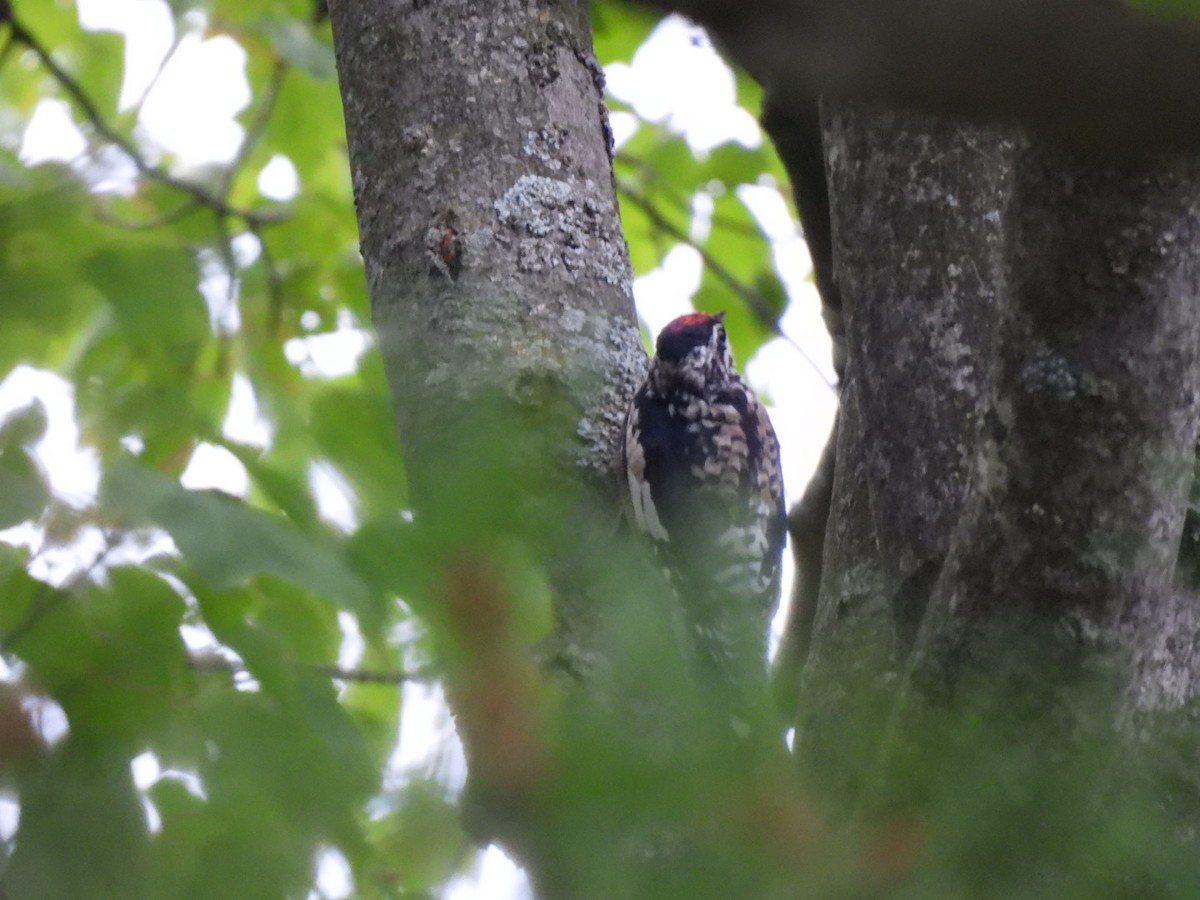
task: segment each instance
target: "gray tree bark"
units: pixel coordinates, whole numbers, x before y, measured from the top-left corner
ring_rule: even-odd
[[[449,674],[451,697],[479,795],[492,798],[476,824],[480,837],[500,839],[516,852],[549,895],[569,895],[550,829],[537,819],[548,776],[524,649],[512,636],[503,584],[482,550],[506,532],[526,540],[553,574],[562,640],[557,652],[572,665],[587,657],[585,616],[593,608],[579,554],[611,535],[618,512],[614,466],[627,403],[646,363],[632,304],[630,267],[617,213],[601,72],[593,56],[586,0],[331,0],[330,4],[356,204],[373,317],[387,369],[417,518],[454,547],[442,546],[445,588],[431,614],[448,617],[465,670]]]
[[[616,208],[601,72],[593,57],[585,3],[377,0],[330,3],[364,259],[376,328],[381,340],[415,494],[432,491],[426,455],[464,400],[494,389],[519,404],[537,403],[548,387],[562,387],[579,412],[578,461],[602,479],[611,471],[613,429],[605,424],[625,411],[618,395],[641,371],[644,359],[632,306],[631,275]]]
[[[1006,129],[953,125],[931,118],[834,104],[824,121],[837,277],[844,305],[848,360],[822,590],[804,685],[803,756],[819,770],[849,772],[829,755],[857,742],[874,765],[879,744],[921,721],[912,704],[953,698],[962,686],[991,680],[999,691],[1024,678],[1066,709],[1072,703],[1070,687],[1099,669],[1122,688],[1125,713],[1172,709],[1195,697],[1198,674],[1196,601],[1175,584],[1174,576],[1194,459],[1200,368],[1200,178],[1190,161],[1118,165],[1071,155]],[[878,733],[850,735],[841,726],[849,700],[875,711]]]

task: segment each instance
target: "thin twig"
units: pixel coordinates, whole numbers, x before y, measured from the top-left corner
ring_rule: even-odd
[[[235,217],[249,222],[261,219],[257,212],[232,206],[224,199],[198,184],[182,179],[159,167],[148,163],[134,144],[109,125],[93,100],[76,80],[56,62],[46,49],[15,17],[10,20],[11,38],[29,48],[79,108],[98,134],[126,154],[140,174],[187,194],[222,217]]]
[[[701,257],[703,263],[714,275],[740,297],[757,317],[797,351],[830,390],[836,391],[836,385],[828,379],[820,367],[804,348],[778,328],[777,316],[766,298],[753,288],[744,284],[705,249],[663,215],[649,198],[625,182],[618,181],[618,188],[621,194],[645,213],[653,225],[671,237],[693,248]]]
[[[248,231],[258,239],[260,247],[260,260],[266,274],[269,303],[267,328],[269,336],[277,336],[281,323],[285,299],[282,277],[278,266],[263,234],[259,223],[248,223]]]
[[[173,209],[163,212],[158,215],[142,220],[125,219],[98,205],[96,209],[96,215],[98,219],[108,224],[128,230],[148,230],[163,227],[174,223],[199,208],[200,204],[194,199],[189,199]]]
[[[274,63],[270,77],[262,95],[259,105],[247,127],[242,141],[234,158],[225,169],[220,182],[218,194],[227,198],[232,187],[232,182],[265,132],[275,108],[288,68],[287,62],[278,58]]]
[[[104,531],[105,546],[86,568],[76,574],[65,587],[56,589],[46,581],[39,581],[37,589],[30,603],[30,608],[25,617],[0,638],[0,653],[10,652],[12,647],[35,628],[60,604],[71,597],[74,593],[109,557],[117,545],[117,539],[113,531]]]
[[[153,76],[147,83],[141,94],[130,108],[134,118],[138,118],[150,94],[156,86],[167,66],[177,52],[187,32],[181,29],[176,29],[171,45],[160,61]]]
[[[406,683],[427,683],[435,679],[432,672],[420,670],[413,672],[374,670],[358,668],[344,668],[334,665],[315,665],[313,669],[334,679],[362,683],[400,685]]]
[[[432,681],[435,677],[432,672],[419,670],[412,672],[341,667],[333,664],[302,664],[307,668],[334,679],[359,683],[389,685],[401,685],[407,683],[422,683]],[[239,662],[215,653],[208,653],[201,655],[188,655],[188,666],[196,671],[225,672],[232,675],[253,677],[253,673]]]

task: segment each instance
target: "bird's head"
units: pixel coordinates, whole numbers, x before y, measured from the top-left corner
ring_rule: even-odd
[[[677,317],[664,327],[657,338],[654,365],[654,376],[662,388],[672,385],[684,386],[698,392],[708,387],[722,384],[736,375],[723,322],[724,312],[714,314],[694,312]]]

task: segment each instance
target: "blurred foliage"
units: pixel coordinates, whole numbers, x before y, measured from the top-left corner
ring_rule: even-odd
[[[362,273],[329,28],[309,2],[171,2],[175,54],[184,38],[231,38],[245,52],[250,101],[238,118],[244,142],[232,163],[191,169],[155,147],[137,126],[141,106],[119,107],[125,51],[120,34],[82,29],[72,3],[15,3],[16,25],[5,26],[0,99],[0,333],[0,377],[32,367],[57,373],[71,387],[80,442],[100,469],[96,494],[58,496],[42,460],[72,439],[46,435],[47,409],[36,401],[7,416],[0,428],[0,528],[19,526],[0,549],[0,635],[6,686],[0,701],[0,786],[19,813],[19,827],[3,826],[6,897],[302,897],[314,889],[318,854],[334,847],[351,867],[355,897],[419,896],[469,865],[471,857],[456,816],[453,786],[423,769],[401,772],[393,766],[405,678],[426,679],[427,637],[398,595],[416,556],[392,549],[406,540],[406,484],[379,353],[369,342],[369,307]],[[29,123],[42,100],[63,100],[88,147],[76,160],[30,164],[18,156]],[[246,473],[246,496],[184,488],[180,481],[198,447],[217,448]],[[342,376],[321,375],[308,358],[338,336],[368,349]],[[258,174],[276,156],[294,165],[300,192],[283,202],[261,195]],[[313,488],[317,468],[340,484],[353,509],[350,522],[331,523]],[[261,417],[259,439],[225,426],[238,383],[249,388],[248,415]],[[359,650],[346,666],[337,665],[349,633]]]
[[[873,798],[870,814],[845,823],[844,777],[823,772],[801,791],[770,749],[762,766],[731,758],[702,693],[680,669],[659,603],[662,582],[635,551],[579,561],[612,604],[605,622],[610,704],[529,677],[527,649],[550,628],[547,579],[529,546],[562,543],[573,532],[555,485],[534,484],[527,461],[503,459],[503,421],[470,420],[463,433],[490,436],[486,446],[462,440],[446,456],[444,508],[471,511],[414,527],[380,354],[372,342],[328,23],[309,0],[170,0],[176,52],[184,35],[231,38],[245,53],[250,102],[239,116],[245,139],[233,162],[191,170],[152,145],[137,127],[140,105],[118,105],[124,69],[120,35],[84,30],[67,0],[17,0],[0,57],[0,377],[45,369],[69,384],[83,456],[61,465],[99,468],[99,490],[78,496],[55,491],[44,461],[72,437],[48,434],[48,401],[26,402],[0,424],[0,585],[0,880],[7,898],[271,898],[323,896],[315,862],[333,849],[347,862],[355,898],[430,897],[474,862],[468,829],[483,810],[511,814],[512,791],[538,783],[537,814],[561,879],[582,897],[1192,897],[1200,872],[1180,841],[1197,782],[1193,730],[1182,727],[1137,769],[1115,774],[1103,740],[1053,760],[1010,751],[977,716],[951,712],[937,729],[955,738],[905,758],[905,798]],[[784,176],[771,150],[726,143],[700,155],[667,125],[640,120],[616,159],[623,217],[636,273],[650,272],[673,245],[692,244],[704,257],[697,306],[721,310],[742,360],[773,334],[786,300],[767,242],[737,188]],[[493,741],[484,781],[461,794],[450,749],[434,746],[425,763],[399,768],[396,758],[401,709],[442,680],[464,719],[464,741]],[[65,101],[88,149],[70,162],[25,163],[19,149],[35,110],[44,99]],[[629,60],[656,23],[647,13],[607,0],[593,4],[600,61]],[[200,450],[219,453],[247,479],[244,495],[186,488],[180,479]],[[877,712],[848,709],[828,758],[868,770],[862,734],[878,732]],[[294,165],[300,190],[286,201],[263,196],[258,175],[277,156]],[[345,374],[329,375],[312,361],[330,339],[367,348]],[[352,514],[330,514],[314,486],[317,471],[341,488]],[[265,423],[261,440],[227,424],[235,396]],[[698,194],[711,202],[711,226],[697,230],[693,210]],[[1089,787],[1106,776],[1115,784],[1102,810]],[[753,110],[758,91],[739,74],[736,95]],[[1144,801],[1172,785],[1170,816]]]
[[[619,147],[614,164],[621,207],[621,217],[636,277],[658,268],[666,254],[677,245],[691,246],[700,253],[703,268],[700,286],[691,300],[697,309],[728,312],[725,321],[737,360],[748,360],[764,342],[778,334],[778,322],[788,300],[773,261],[771,244],[757,219],[738,195],[739,186],[765,184],[780,188],[788,202],[787,177],[774,150],[764,136],[757,147],[748,147],[731,140],[706,151],[693,150],[686,137],[665,122],[636,118],[636,131]],[[620,2],[593,3],[594,43],[602,63],[632,60],[644,40],[651,35],[658,19],[643,8]],[[733,74],[736,101],[757,118],[761,102],[761,88],[743,72]],[[695,215],[697,201],[711,204],[711,215]],[[610,97],[610,105],[615,111],[632,112],[628,105]],[[702,47],[708,39],[697,34],[696,43]]]
[[[1126,0],[1128,6],[1136,10],[1164,19],[1195,20],[1200,19],[1200,4],[1193,0]]]

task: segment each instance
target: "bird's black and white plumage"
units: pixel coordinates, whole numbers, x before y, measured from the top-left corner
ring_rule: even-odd
[[[676,592],[698,663],[718,678],[732,682],[762,679],[766,671],[766,641],[769,619],[777,599],[786,526],[778,441],[763,405],[736,372],[721,315],[693,313],[673,319],[660,334],[646,380],[636,393],[627,416],[623,459],[633,518],[638,528],[651,538]]]

